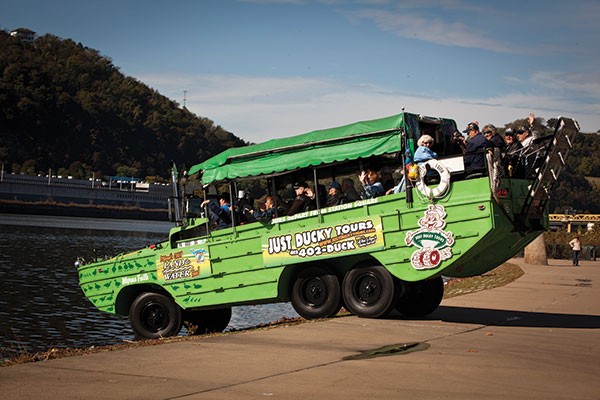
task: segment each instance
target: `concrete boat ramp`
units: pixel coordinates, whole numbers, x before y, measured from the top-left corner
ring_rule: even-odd
[[[351,316],[294,325],[194,338],[161,345],[98,353],[0,368],[0,390],[2,399],[266,399],[512,399],[600,399],[600,262],[583,261],[581,267],[571,267],[569,261],[551,260],[549,266],[527,265],[520,259],[512,259],[526,271],[525,276],[506,286],[444,300],[441,307],[426,320],[408,320],[398,316],[385,319],[363,319]]]

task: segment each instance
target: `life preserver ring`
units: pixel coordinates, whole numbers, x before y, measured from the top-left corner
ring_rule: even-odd
[[[424,195],[429,198],[441,198],[446,195],[450,185],[450,172],[444,165],[434,158],[419,165],[419,179],[416,183],[416,188]],[[437,187],[433,188],[428,187],[425,182],[425,177],[428,171],[427,166],[431,169],[436,170],[440,176],[440,182]]]

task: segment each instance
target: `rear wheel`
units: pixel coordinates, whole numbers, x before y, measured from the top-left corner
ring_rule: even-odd
[[[172,336],[178,334],[181,328],[181,309],[171,298],[159,293],[146,292],[139,295],[133,302],[130,308],[129,318],[137,339],[154,339]]]
[[[393,308],[396,303],[397,293],[392,275],[381,265],[355,268],[346,273],[343,282],[343,296],[345,307],[352,313],[360,317],[376,318],[387,315]]]
[[[338,313],[341,308],[342,304],[341,290],[339,281],[336,275],[328,269],[320,267],[309,267],[300,271],[295,280],[292,288],[290,297],[292,305],[298,314],[307,319],[322,318],[332,317]]]
[[[437,309],[442,300],[444,291],[444,285],[441,277],[431,279],[417,282],[410,282],[398,281],[398,285],[402,287],[402,295],[397,303],[396,308],[399,312],[407,316],[414,317],[423,317],[431,313]]]
[[[218,309],[206,310],[184,311],[184,321],[188,330],[188,334],[195,335],[219,332],[223,332],[231,320],[232,312],[232,307],[227,307]]]

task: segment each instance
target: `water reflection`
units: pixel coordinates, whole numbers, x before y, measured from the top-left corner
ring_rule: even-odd
[[[51,347],[84,347],[115,344],[133,338],[133,333],[126,318],[100,312],[94,308],[84,296],[78,285],[77,274],[72,262],[79,256],[90,256],[94,248],[99,255],[107,254],[111,255],[132,250],[163,240],[168,236],[154,225],[144,225],[144,221],[130,221],[126,231],[121,223],[117,224],[119,230],[106,230],[63,228],[65,221],[60,221],[57,226],[26,226],[26,216],[20,216],[24,223],[7,222],[6,217],[0,214],[0,283],[2,287],[0,298],[0,331],[2,338],[0,345],[0,357],[6,357],[21,352],[35,352],[44,351]],[[241,329],[276,320],[283,317],[296,317],[297,315],[288,303],[262,306],[234,307],[232,319],[228,329]],[[88,226],[94,226],[92,219]]]

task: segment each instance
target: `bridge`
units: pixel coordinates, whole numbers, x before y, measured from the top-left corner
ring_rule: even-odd
[[[567,225],[567,231],[570,232],[573,224],[578,225],[587,225],[587,229],[593,228],[596,223],[600,222],[600,214],[549,214],[549,220],[552,226],[558,224]]]

